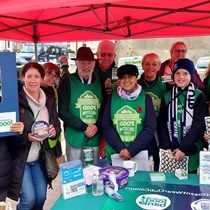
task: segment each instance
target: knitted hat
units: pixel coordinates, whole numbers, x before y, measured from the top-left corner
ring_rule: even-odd
[[[138,73],[138,69],[135,65],[131,64],[127,64],[120,66],[117,70],[117,75],[120,80],[124,75],[128,74],[127,75],[135,76],[138,77],[139,71]]]
[[[77,52],[76,58],[72,58],[71,60],[80,60],[85,61],[83,60],[88,61],[92,61],[97,60],[99,59],[95,59],[94,56],[93,52],[92,51],[89,47],[80,47]]]
[[[173,69],[173,77],[174,75],[175,74],[177,70],[182,69],[184,69],[188,71],[191,77],[193,76],[195,68],[193,63],[190,59],[186,58],[181,58],[183,59],[180,59],[177,61],[176,62]]]
[[[68,68],[69,66],[68,61],[68,57],[66,56],[60,56],[59,59],[60,67],[62,68],[67,66]]]

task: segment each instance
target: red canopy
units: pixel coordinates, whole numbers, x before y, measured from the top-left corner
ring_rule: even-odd
[[[85,0],[85,6],[83,0],[72,1],[68,0],[37,0],[33,1],[25,0],[8,0],[0,3],[0,39],[31,42],[38,41],[36,42],[74,41],[83,41],[109,39],[117,40],[127,38],[131,39],[144,38],[167,37],[194,36],[210,35],[210,1],[190,0],[186,1],[180,0],[173,1],[153,0],[128,0],[130,1],[111,0],[108,4],[106,0]]]

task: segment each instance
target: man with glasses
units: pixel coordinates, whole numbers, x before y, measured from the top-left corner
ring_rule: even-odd
[[[113,71],[115,67],[115,62],[114,60],[116,56],[116,49],[115,44],[111,41],[107,40],[103,40],[103,41],[99,43],[96,55],[97,55],[98,60],[96,63],[95,71],[98,75],[101,81],[101,82],[109,93],[113,86],[113,76],[112,78]]]
[[[99,43],[96,55],[97,55],[98,61],[96,62],[95,71],[98,76],[99,76],[101,83],[104,87],[103,90],[105,90],[103,94],[106,98],[106,95],[111,93],[114,85],[114,80],[113,76],[115,71],[115,62],[114,60],[116,56],[116,49],[115,45],[112,41],[108,40],[103,40],[103,41]],[[102,138],[100,142],[99,151],[100,156],[101,158],[105,158],[105,147],[106,143],[104,138]]]
[[[158,76],[161,76],[172,75],[172,70],[174,66],[174,63],[178,60],[182,58],[185,58],[187,54],[187,48],[185,43],[180,41],[176,41],[178,42],[173,43],[171,47],[170,52],[171,58],[165,61],[161,64],[161,67],[159,71],[157,72]],[[201,80],[199,75],[195,69],[193,77],[191,78],[191,82],[193,82],[197,87],[199,89],[203,91],[205,87],[203,82]],[[169,84],[173,85],[173,82],[169,82]]]

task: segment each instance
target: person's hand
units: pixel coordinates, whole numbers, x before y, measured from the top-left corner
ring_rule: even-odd
[[[131,159],[131,155],[129,151],[125,148],[121,150],[119,154],[120,157],[124,160],[130,160]]]
[[[182,160],[185,155],[185,153],[184,153],[180,150],[178,149],[176,149],[173,151],[174,157],[173,156],[174,160],[179,161],[177,160]]]
[[[89,124],[85,132],[84,133],[86,137],[90,138],[94,136],[98,131],[98,130],[97,126],[93,124]]]
[[[171,157],[173,157],[173,153],[171,149],[168,149],[166,150]]]
[[[33,135],[35,134],[31,133],[28,133],[28,140],[31,142],[35,142],[36,141],[40,142],[44,140],[41,140],[37,137]]]
[[[17,132],[22,135],[24,130],[24,126],[23,122],[17,122],[13,123],[10,127],[10,131],[13,132]]]
[[[49,138],[55,138],[56,136],[56,131],[53,125],[50,125],[49,128]]]
[[[209,139],[210,141],[210,135],[209,135],[205,133],[204,135],[204,139],[207,143]]]
[[[111,79],[109,78],[107,78],[104,84],[106,89],[112,89],[114,85],[111,81]]]

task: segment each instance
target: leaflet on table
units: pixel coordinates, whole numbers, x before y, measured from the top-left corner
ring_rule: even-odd
[[[62,189],[62,195],[64,199],[66,199],[80,195],[84,194],[87,192],[86,189],[85,179],[84,179],[82,163],[80,160],[76,160],[78,161],[65,162],[67,163],[60,164],[61,181]]]
[[[210,169],[209,171],[210,167],[210,151],[201,151],[200,154],[200,169],[199,176],[200,184],[208,184],[209,186],[210,182]]]
[[[131,158],[131,160],[137,162],[138,168],[138,170],[150,171],[150,166],[148,156],[148,151],[146,150],[139,152],[136,156]],[[114,166],[122,166],[123,168],[123,159],[118,155],[120,154],[113,154],[112,156],[111,154],[112,164]]]

